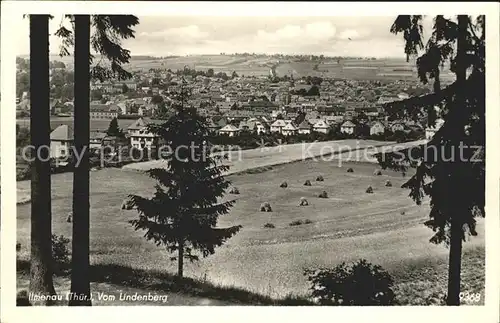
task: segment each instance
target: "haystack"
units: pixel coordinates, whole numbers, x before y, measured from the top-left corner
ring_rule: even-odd
[[[377,176],[383,175],[382,174],[382,172],[381,171],[377,169],[378,170],[375,170],[373,174]]]
[[[304,186],[311,186],[311,184],[310,180],[306,180],[304,184]]]
[[[366,190],[366,193],[373,193],[373,189],[370,185]]]
[[[328,198],[328,195],[326,191],[324,191],[317,196],[320,198]]]
[[[307,199],[305,197],[301,197],[300,200],[299,206],[307,206],[309,205]]]
[[[385,182],[385,186],[388,187],[392,187],[392,183],[388,180]]]
[[[286,181],[284,182],[279,186],[282,188],[287,188],[288,185]]]
[[[269,202],[265,202],[261,204],[260,209],[261,212],[272,212],[272,210],[271,206]]]
[[[347,171],[349,173],[353,173],[353,169],[352,168],[348,168]]]
[[[229,193],[231,194],[235,194],[236,195],[240,194],[239,189],[235,187],[231,188],[231,189]]]
[[[316,179],[316,181],[324,181],[324,180],[323,176],[319,175]]]

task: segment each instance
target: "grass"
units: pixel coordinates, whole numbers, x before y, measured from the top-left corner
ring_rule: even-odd
[[[167,303],[162,303],[150,301],[134,302],[134,305],[313,305],[314,303],[303,297],[289,295],[280,299],[274,299],[269,296],[253,293],[241,288],[215,285],[200,279],[185,278],[179,279],[173,274],[162,271],[150,271],[137,269],[126,266],[113,264],[102,264],[100,265],[92,265],[90,269],[90,278],[95,305],[119,305],[124,303],[117,300],[120,294],[132,294],[136,293],[143,294],[150,293],[158,295],[167,295]],[[28,289],[29,275],[29,261],[17,259],[18,291]],[[63,295],[70,290],[70,278],[68,273],[55,278],[56,292]],[[97,295],[101,293],[114,296],[115,300],[99,300]],[[65,301],[56,305],[66,305]]]
[[[419,279],[429,285],[437,282],[436,277],[446,278],[447,248],[427,242],[433,233],[422,224],[428,217],[428,202],[418,207],[408,196],[408,191],[399,187],[407,180],[398,173],[386,171],[380,176],[373,176],[374,164],[346,163],[339,167],[337,161],[319,161],[310,160],[273,167],[265,172],[227,176],[242,194],[236,196],[237,201],[229,214],[220,218],[220,227],[240,224],[244,228],[223,246],[216,249],[215,254],[196,263],[186,263],[185,275],[194,281],[202,281],[219,288],[241,289],[253,294],[265,295],[273,299],[283,299],[290,295],[304,295],[309,289],[307,280],[302,274],[304,268],[334,266],[343,261],[351,261],[363,258],[384,268],[394,275],[397,285],[410,282],[404,274],[430,265],[435,275],[420,274]],[[154,182],[143,174],[115,169],[105,169],[91,174],[91,262],[93,266],[121,266],[144,272],[171,274],[176,271],[176,264],[169,261],[169,253],[142,238],[144,233],[134,231],[127,221],[137,217],[136,211],[120,210],[121,201],[129,194],[151,196]],[[71,208],[72,174],[53,174],[52,185],[53,234],[71,236],[71,224],[66,223],[66,216]],[[29,252],[29,224],[30,204],[17,206],[17,237],[22,246],[19,257],[26,259]],[[464,245],[464,253],[484,253],[484,223],[480,219],[477,229],[480,235]],[[302,186],[306,179],[314,178],[318,174],[325,174],[325,182],[316,182],[312,187]],[[272,213],[260,212],[259,205],[268,200],[274,208]],[[290,227],[289,223],[307,218],[314,222],[309,225]],[[308,208],[297,207],[297,201],[305,196],[310,203]],[[463,265],[473,271],[476,265],[481,265],[481,259]],[[330,199],[317,198],[317,192],[329,191]],[[286,191],[278,186],[285,180],[289,183]],[[29,182],[18,182],[20,189],[29,187]],[[374,194],[364,193],[367,186],[374,187]],[[391,180],[393,187],[384,187],[385,180]],[[399,290],[400,295],[410,293],[402,286]],[[268,222],[276,227],[272,230],[263,227]],[[350,167],[354,169],[353,174],[345,171]],[[407,302],[412,303],[415,297],[411,296]]]

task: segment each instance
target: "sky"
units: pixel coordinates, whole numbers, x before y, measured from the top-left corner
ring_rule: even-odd
[[[404,58],[404,43],[402,35],[390,34],[389,29],[396,16],[387,16],[369,17],[365,16],[353,17],[342,16],[328,17],[277,17],[263,16],[259,17],[195,16],[139,16],[140,24],[135,27],[137,37],[123,42],[124,47],[130,50],[132,55],[150,55],[159,56],[208,54],[253,52],[258,53],[307,54],[332,56],[383,57]],[[29,54],[29,29],[28,20],[24,18],[20,31],[17,51],[19,55]],[[50,54],[58,55],[60,42],[56,36],[50,36]],[[55,16],[50,23],[50,31],[53,35],[62,21],[61,16]],[[430,21],[425,21],[424,27],[429,25]]]

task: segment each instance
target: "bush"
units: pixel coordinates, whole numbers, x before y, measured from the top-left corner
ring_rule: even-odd
[[[53,260],[55,264],[55,270],[60,272],[65,270],[69,263],[69,258],[70,252],[68,247],[70,239],[66,238],[62,235],[58,236],[53,234],[52,237],[52,252]]]
[[[265,225],[264,223],[264,228],[275,228],[275,225],[271,223],[266,223]]]
[[[303,223],[306,224],[310,224],[314,222],[309,219],[306,219],[306,221],[305,219]]]
[[[304,184],[304,186],[311,186],[311,184],[310,180],[306,180]]]
[[[317,177],[316,180],[317,181],[324,181],[323,175],[322,177],[321,175]]]
[[[283,182],[280,186],[282,188],[287,188],[288,185],[287,182]]]
[[[362,259],[348,266],[343,263],[331,269],[310,270],[306,269],[304,273],[308,278],[311,283],[311,288],[312,297],[318,300],[321,305],[352,305],[356,306],[369,305],[393,305],[395,302],[394,297],[392,277],[384,270],[380,266],[369,263],[366,260]]]
[[[320,198],[328,198],[328,193],[325,191],[324,191],[317,196]]]
[[[16,252],[19,252],[21,249],[21,243],[16,243]]]
[[[348,173],[352,173],[353,171],[353,169],[352,168],[348,168],[347,171]]]

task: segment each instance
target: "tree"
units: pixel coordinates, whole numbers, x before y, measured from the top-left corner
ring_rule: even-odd
[[[103,98],[103,94],[101,90],[97,89],[96,90],[92,90],[90,96],[91,94],[91,99],[94,101],[99,101]]]
[[[164,102],[164,98],[160,95],[153,95],[151,99],[151,103],[156,105],[160,104]]]
[[[460,15],[455,19],[438,16],[434,18],[433,33],[424,48],[422,40],[422,16],[412,16],[404,15],[397,17],[390,31],[396,34],[404,33],[406,57],[418,55],[418,50],[425,50],[417,59],[418,75],[425,85],[432,79],[434,93],[392,103],[386,104],[386,112],[394,118],[405,118],[417,120],[423,116],[427,117],[429,125],[434,125],[437,116],[435,106],[439,106],[444,123],[428,143],[416,149],[399,151],[395,153],[378,154],[379,163],[383,166],[404,171],[409,167],[416,167],[416,173],[402,186],[410,190],[410,196],[420,205],[424,196],[430,196],[430,219],[424,224],[436,232],[430,241],[434,243],[445,243],[449,248],[449,263],[447,305],[459,305],[461,258],[462,243],[468,235],[478,235],[475,229],[476,217],[485,217],[485,20],[484,16],[479,16],[474,20],[468,16]],[[456,76],[456,81],[442,90],[440,82],[440,68],[446,61],[450,62],[451,70]],[[461,156],[458,160],[454,157],[450,163],[450,156]],[[466,70],[470,70],[468,77]]]
[[[320,94],[319,89],[317,85],[312,85],[310,89],[307,91],[307,95],[310,96],[320,96]]]
[[[238,77],[238,75],[236,71],[233,71],[231,77],[233,79]]]
[[[30,68],[31,74],[30,83],[31,109],[30,121],[31,143],[35,150],[34,159],[31,175],[31,237],[30,260],[30,292],[41,295],[56,295],[53,280],[52,237],[51,226],[51,188],[50,165],[48,151],[39,147],[50,146],[50,117],[48,107],[50,102],[49,95],[50,91],[49,80],[49,15],[30,15]]]
[[[117,118],[113,118],[110,122],[109,127],[108,125],[107,135],[110,136],[115,136],[119,137],[123,136],[123,132],[119,127]]]
[[[218,198],[222,197],[231,183],[223,178],[222,172],[228,170],[227,166],[217,164],[218,159],[209,155],[209,151],[206,139],[209,135],[209,131],[205,124],[205,120],[197,114],[194,108],[186,107],[186,102],[182,97],[180,102],[175,107],[177,113],[173,116],[163,125],[150,127],[152,131],[160,135],[174,153],[168,155],[168,169],[153,169],[148,172],[149,176],[158,181],[156,192],[153,197],[149,199],[135,195],[131,196],[132,203],[136,206],[139,213],[139,218],[130,222],[136,230],[144,230],[146,239],[154,241],[158,245],[164,245],[169,252],[177,252],[177,256],[171,257],[173,261],[178,260],[178,278],[183,277],[184,259],[195,261],[200,258],[192,252],[199,251],[204,258],[215,252],[214,248],[221,245],[240,230],[240,225],[224,228],[216,228],[218,216],[227,214],[234,201],[230,201],[218,203]]]
[[[209,68],[206,73],[206,76],[209,77],[213,77],[214,75],[214,70],[211,68]]]
[[[134,31],[131,27],[138,24],[137,17],[130,15],[97,15],[91,16],[85,15],[65,16],[71,19],[74,30],[74,38],[73,32],[61,26],[55,34],[62,38],[61,56],[69,55],[68,47],[75,45],[75,139],[75,148],[82,157],[78,166],[74,171],[73,194],[73,224],[71,292],[79,297],[70,299],[69,305],[91,305],[89,274],[89,144],[90,131],[89,114],[90,79],[93,78],[102,81],[110,78],[127,79],[132,77],[131,73],[122,68],[122,64],[130,62],[130,52],[122,48],[119,40],[134,37]],[[109,61],[109,67],[103,66],[99,63],[91,67],[94,56],[90,54],[90,43],[95,52],[99,54],[105,59]]]
[[[124,94],[129,92],[129,90],[128,86],[124,83],[122,85],[122,93]]]

